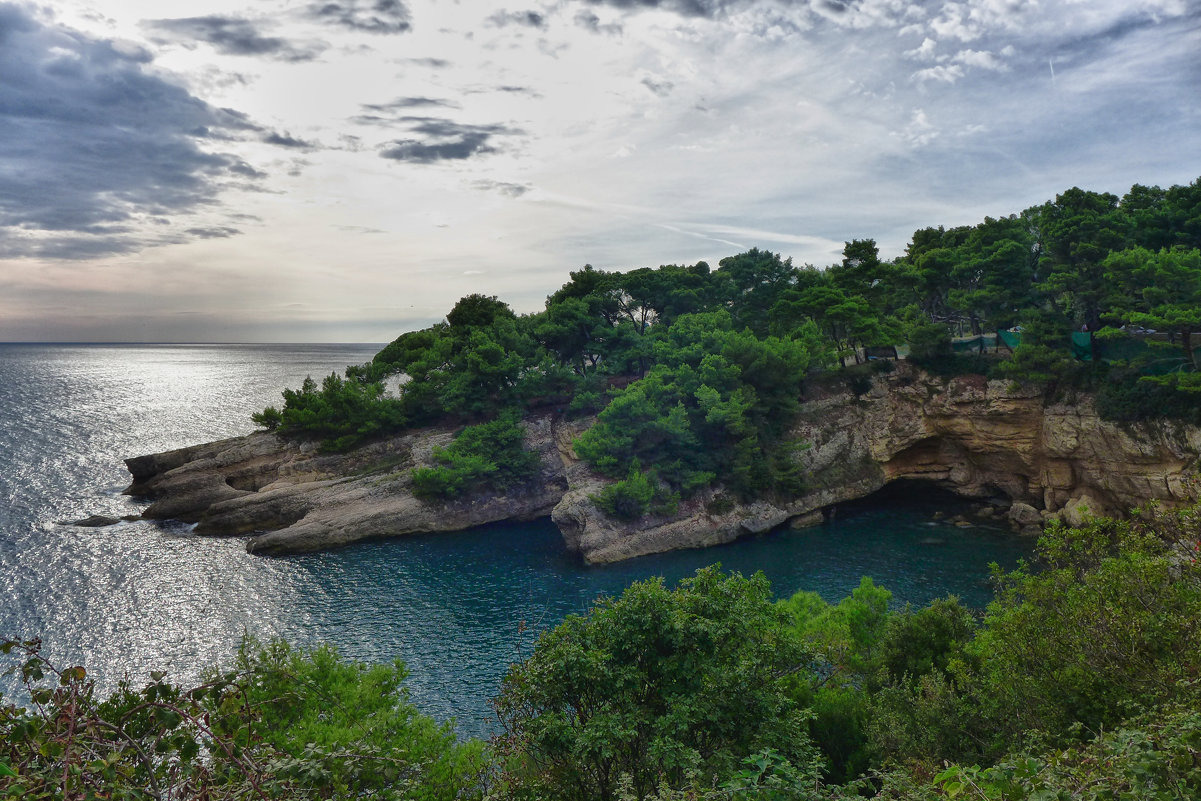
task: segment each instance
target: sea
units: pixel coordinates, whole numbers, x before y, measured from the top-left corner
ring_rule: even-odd
[[[58,666],[84,665],[102,694],[126,680],[139,687],[155,669],[182,683],[195,682],[214,666],[228,664],[243,637],[284,638],[298,646],[333,643],[345,657],[372,662],[403,660],[409,670],[408,692],[419,709],[441,721],[452,720],[460,736],[488,736],[497,729],[489,703],[509,665],[530,655],[539,633],[638,580],[659,577],[670,585],[713,563],[747,574],[763,570],[779,598],[806,589],[837,603],[867,575],[892,592],[894,604],[918,604],[953,593],[977,609],[990,599],[989,564],[1010,568],[1030,551],[1031,542],[997,525],[957,526],[946,521],[954,501],[911,493],[845,508],[831,521],[811,529],[773,531],[724,546],[644,557],[609,566],[587,566],[567,550],[550,520],[487,526],[462,532],[371,541],[324,553],[275,558],[248,555],[243,537],[197,537],[186,523],[133,520],[94,529],[71,524],[90,515],[137,516],[147,504],[122,493],[131,480],[122,459],[252,432],[251,413],[281,402],[281,390],[369,360],[379,345],[0,344],[0,638],[42,638],[45,655]],[[21,687],[13,675],[0,677],[0,695],[19,700]]]

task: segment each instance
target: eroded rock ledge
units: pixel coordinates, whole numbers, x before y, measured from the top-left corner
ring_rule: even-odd
[[[624,523],[607,518],[588,500],[607,482],[574,457],[572,441],[591,421],[566,421],[540,415],[527,419],[527,446],[540,454],[542,471],[524,487],[502,494],[486,494],[443,504],[427,504],[412,497],[411,469],[431,463],[432,449],[453,439],[451,429],[414,431],[343,454],[323,454],[314,443],[300,443],[262,433],[130,459],[126,462],[134,480],[127,493],[152,499],[143,517],[196,522],[199,535],[253,534],[246,544],[251,553],[281,554],[320,550],[374,537],[459,530],[499,520],[526,520],[550,515],[562,532],[567,546],[589,562],[609,562],[651,553],[723,543],[786,523],[809,523],[823,508],[865,496],[897,479],[923,479],[967,497],[1011,499],[1010,518],[1021,527],[1035,528],[1053,515],[1076,523],[1085,514],[1117,514],[1148,500],[1177,501],[1185,499],[1184,478],[1196,471],[1201,450],[1201,428],[1170,422],[1119,424],[1100,420],[1089,398],[1047,405],[1038,391],[976,376],[939,380],[900,362],[894,372],[876,379],[868,392],[857,397],[845,389],[813,393],[790,435],[811,445],[800,456],[811,479],[807,491],[785,502],[735,503],[718,486],[681,503],[675,516]]]

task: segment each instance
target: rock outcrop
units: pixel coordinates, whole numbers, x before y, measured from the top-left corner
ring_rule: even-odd
[[[433,447],[445,446],[454,438],[451,430],[427,429],[380,441],[346,454],[326,454],[314,443],[297,443],[264,432],[126,461],[135,481],[125,492],[153,500],[142,516],[149,519],[175,519],[197,523],[195,533],[213,535],[254,534],[247,542],[248,552],[274,555],[320,550],[371,538],[417,533],[455,531],[505,519],[532,519],[547,516],[566,490],[563,466],[551,435],[552,422],[546,417],[527,420],[527,446],[540,452],[542,469],[533,481],[508,493],[477,496],[435,506],[418,500],[411,492],[412,468],[431,464]]]
[[[1201,449],[1201,429],[1167,421],[1123,425],[1101,420],[1088,397],[1048,405],[1038,391],[973,375],[941,380],[900,362],[894,371],[876,378],[869,391],[858,395],[836,383],[830,389],[814,388],[789,436],[808,445],[798,456],[811,479],[807,490],[788,501],[739,503],[716,486],[682,502],[674,515],[626,523],[605,517],[590,500],[607,482],[574,457],[572,441],[589,424],[539,416],[527,419],[527,446],[540,455],[541,471],[531,483],[505,494],[487,494],[444,504],[424,504],[410,494],[412,468],[430,463],[432,448],[450,442],[454,432],[442,428],[412,432],[340,455],[322,453],[314,443],[297,443],[264,433],[126,460],[135,481],[126,492],[153,499],[143,516],[196,522],[200,534],[254,534],[246,547],[253,553],[282,554],[329,548],[367,538],[461,529],[505,519],[530,519],[550,515],[570,548],[590,562],[608,562],[661,551],[718,544],[784,524],[803,525],[820,521],[820,510],[868,495],[894,480],[920,479],[971,498],[1012,500],[1009,518],[1019,528],[1035,530],[1053,516],[1076,524],[1089,515],[1120,513],[1147,500],[1178,501],[1186,497],[1185,477],[1196,470]]]

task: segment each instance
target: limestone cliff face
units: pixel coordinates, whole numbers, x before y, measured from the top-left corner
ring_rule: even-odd
[[[799,456],[811,478],[809,488],[796,498],[738,504],[717,486],[681,503],[675,515],[625,523],[607,518],[589,500],[607,483],[573,455],[572,441],[591,421],[562,422],[546,416],[527,419],[527,446],[541,455],[541,474],[522,489],[442,504],[426,504],[411,496],[412,467],[430,463],[432,447],[449,443],[453,432],[439,428],[413,432],[341,455],[321,454],[315,446],[260,434],[126,460],[135,481],[127,492],[153,499],[144,516],[195,521],[199,534],[254,534],[247,546],[251,552],[276,554],[315,550],[373,537],[456,530],[504,519],[530,519],[550,514],[569,547],[589,562],[609,562],[655,552],[723,543],[789,522],[797,526],[819,520],[822,509],[870,494],[896,479],[923,479],[968,497],[1011,500],[1010,518],[1020,527],[1034,529],[1053,515],[1076,523],[1085,514],[1119,513],[1153,498],[1169,502],[1185,498],[1184,478],[1198,467],[1201,429],[1173,423],[1116,424],[1099,419],[1089,398],[1048,405],[1037,391],[975,376],[939,380],[900,362],[895,371],[876,379],[867,393],[857,396],[844,389],[814,391],[789,435],[809,446]]]
[[[799,456],[810,478],[809,489],[797,497],[771,503],[764,501],[730,507],[717,489],[686,502],[672,519],[648,519],[630,527],[604,517],[587,499],[603,485],[583,470],[552,514],[568,543],[592,562],[612,561],[653,552],[726,542],[788,522],[797,525],[820,521],[819,510],[866,496],[897,479],[925,480],[969,498],[1002,498],[1012,503],[1009,519],[1019,528],[1033,532],[1054,515],[1076,525],[1087,515],[1120,514],[1149,500],[1176,502],[1185,499],[1184,479],[1199,468],[1201,429],[1172,422],[1121,424],[1100,420],[1090,397],[1077,397],[1070,403],[1046,404],[1040,391],[974,376],[943,379],[930,376],[900,362],[893,373],[877,378],[869,391],[857,397],[847,389],[828,392],[806,403],[790,437],[810,445]],[[568,467],[569,478],[582,467]]]
[[[196,534],[255,534],[246,544],[251,553],[282,554],[319,550],[377,537],[460,530],[504,519],[533,519],[546,516],[563,495],[566,483],[548,417],[527,420],[527,445],[542,456],[542,470],[534,480],[505,494],[479,496],[442,504],[426,504],[411,493],[412,468],[431,465],[433,447],[449,445],[454,431],[430,428],[372,444],[347,454],[323,454],[314,443],[296,443],[264,432],[126,461],[135,481],[125,492],[153,500],[142,516],[152,519],[176,519],[197,523]]]

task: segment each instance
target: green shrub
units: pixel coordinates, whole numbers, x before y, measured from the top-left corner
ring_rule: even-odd
[[[964,798],[994,801],[1026,801],[1030,799],[1145,799],[1149,801],[1176,801],[1201,797],[1201,769],[1198,765],[1198,754],[1201,749],[1201,714],[1193,707],[1159,709],[1101,733],[1094,742],[1062,751],[1012,753],[992,767],[951,765],[938,774],[930,787],[901,793],[886,791],[880,797],[895,799]]]
[[[434,448],[434,459],[441,464],[431,467],[415,469],[412,474],[414,496],[426,501],[447,500],[459,497],[468,492],[499,491],[527,482],[537,473],[540,462],[538,455],[524,447],[525,430],[517,414],[509,413],[489,422],[463,428],[448,448]]]
[[[923,366],[950,359],[954,356],[949,328],[945,325],[937,323],[923,323],[912,327],[908,336],[910,347],[909,360]]]
[[[656,494],[656,486],[650,477],[635,466],[631,471],[628,478],[606,486],[600,493],[592,498],[595,504],[609,516],[622,520],[633,520],[644,516],[650,509]]]
[[[345,380],[332,372],[319,387],[311,377],[306,378],[300,390],[284,389],[284,409],[269,407],[251,416],[254,422],[268,430],[276,430],[285,435],[308,436],[323,440],[324,449],[332,451],[345,451],[369,439],[403,428],[408,419],[402,401],[386,395],[383,381],[367,378],[368,370],[348,368]]]
[[[1102,382],[1096,396],[1097,411],[1103,419],[1127,422],[1136,422],[1160,418],[1176,419],[1195,424],[1201,424],[1201,393],[1192,386],[1197,383],[1196,373],[1172,374],[1160,377],[1141,376],[1136,369],[1116,369],[1111,371]]]
[[[274,431],[278,429],[283,422],[283,418],[281,412],[273,406],[268,406],[261,412],[251,414],[252,422],[268,431]]]
[[[40,654],[40,641],[20,642],[0,639],[0,652],[15,663],[8,669],[19,675],[33,703],[28,708],[0,705],[0,797],[38,801],[58,798],[147,800],[169,798],[280,801],[331,799],[420,799],[424,801],[451,801],[482,798],[487,759],[480,741],[459,742],[449,724],[440,725],[418,712],[408,699],[403,664],[370,666],[341,659],[331,647],[297,651],[279,640],[265,645],[246,639],[230,669],[211,672],[202,684],[187,688],[166,681],[164,672],[151,672],[151,681],[139,690],[124,681],[110,697],[99,699],[84,667],[55,668]]]
[[[440,725],[420,712],[409,700],[404,682],[409,673],[401,661],[371,665],[342,659],[334,648],[294,649],[280,639],[264,644],[250,639],[243,641],[233,667],[238,674],[253,678],[244,684],[242,701],[269,723],[259,732],[267,744],[298,759],[317,752],[330,755],[320,761],[322,779],[343,798],[360,798],[391,791],[414,801],[449,801],[478,794],[478,780],[486,765],[482,744],[474,739],[459,743],[451,721]],[[219,705],[212,708],[209,714],[220,713]]]
[[[1041,730],[1060,737],[1078,723],[1093,732],[1112,727],[1134,711],[1177,700],[1185,682],[1201,674],[1201,573],[1195,562],[1183,561],[1161,535],[1183,520],[1193,544],[1201,537],[1197,524],[1198,506],[1143,521],[1094,520],[1076,530],[1053,524],[1039,541],[1040,571],[1021,569],[1002,577],[997,600],[990,605],[982,630],[966,648],[979,664],[979,671],[963,678],[974,686],[982,712],[1003,739],[1011,742],[1024,730]]]

